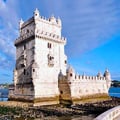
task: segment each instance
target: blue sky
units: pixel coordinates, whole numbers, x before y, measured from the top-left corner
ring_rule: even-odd
[[[4,83],[8,82],[11,83],[13,79],[13,70],[15,63],[15,52],[14,41],[18,35],[18,23],[20,19],[26,20],[32,16],[35,8],[38,8],[41,16],[49,17],[54,14],[55,17],[60,17],[62,21],[62,35],[67,38],[67,44],[65,48],[66,53],[68,57],[69,64],[73,66],[77,73],[82,74],[84,71],[86,75],[96,75],[98,71],[104,72],[107,67],[111,73],[113,79],[117,79],[120,80],[120,23],[120,0],[74,0],[76,1],[70,0],[49,0],[51,1],[45,0],[0,0],[0,83]]]

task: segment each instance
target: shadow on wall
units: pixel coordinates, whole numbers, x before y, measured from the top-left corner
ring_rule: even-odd
[[[63,76],[62,72],[60,70],[60,72],[58,76],[58,82],[59,94],[60,92],[59,98],[60,104],[62,104],[71,105],[72,103],[71,92],[70,87],[69,83],[70,84],[67,79],[67,76]]]

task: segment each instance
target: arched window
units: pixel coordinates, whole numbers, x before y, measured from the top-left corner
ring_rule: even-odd
[[[52,48],[52,44],[50,43],[48,43],[47,46],[48,48]]]
[[[72,73],[70,73],[71,78],[72,77]]]
[[[24,44],[23,48],[25,51],[26,47],[26,44]]]
[[[24,76],[26,74],[26,70],[24,68]]]
[[[49,47],[49,42],[47,45],[48,49]]]
[[[33,69],[33,72],[35,72],[35,69]]]

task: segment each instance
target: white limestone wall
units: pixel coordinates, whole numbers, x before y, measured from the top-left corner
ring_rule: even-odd
[[[48,20],[41,17],[41,16],[35,19],[36,26],[36,29],[40,29],[38,30],[43,31],[50,33],[55,34],[61,37],[61,25],[59,24],[57,19],[53,17],[54,18],[50,20],[49,18]]]
[[[68,82],[70,86],[71,92],[71,97],[74,98],[81,98],[87,96],[95,95],[100,94],[108,94],[108,92],[109,88],[107,88],[107,84],[105,79],[104,77],[100,78],[93,76],[81,76],[75,75],[75,74],[73,71],[71,78],[70,76],[66,76],[69,78],[67,78],[69,82]]]
[[[58,75],[60,71],[60,68],[62,71],[66,71],[66,65],[65,67],[64,61],[65,57],[63,48],[64,44],[62,44],[55,42],[51,42],[53,41],[37,38],[35,40],[35,62],[37,63],[38,67],[36,73],[37,71],[37,77],[38,78],[34,79],[35,92],[35,96],[38,97],[48,97],[57,96],[59,95],[58,84]],[[48,54],[51,54],[54,58],[54,64],[53,66],[49,66],[48,63]],[[51,48],[48,48],[48,43],[51,43]],[[64,65],[62,65],[63,63]]]

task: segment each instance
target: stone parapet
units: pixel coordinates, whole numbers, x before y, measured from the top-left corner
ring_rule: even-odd
[[[115,120],[119,115],[120,117],[120,106],[116,106],[118,107],[115,107],[103,113],[93,120]],[[120,118],[119,117],[119,119],[120,119]]]
[[[66,38],[65,37],[61,37],[58,35],[51,33],[50,33],[43,31],[37,31],[36,33],[36,37],[39,38],[43,38],[48,40],[48,39],[52,41],[56,42],[60,43],[58,42],[66,43]]]
[[[28,33],[21,36],[16,39],[14,44],[15,44],[16,47],[19,43],[24,42],[29,39],[32,38],[33,39],[35,35],[36,34],[32,31]]]
[[[32,31],[31,31],[28,33],[24,34],[17,39],[16,38],[14,45],[15,43],[15,46],[22,42],[24,42],[30,38],[32,37],[33,40],[33,37],[47,39],[48,41],[48,39],[55,42],[62,43],[66,43],[66,38],[64,37],[60,37],[60,36],[55,34],[42,31],[40,31],[42,32],[38,31],[36,33]]]

